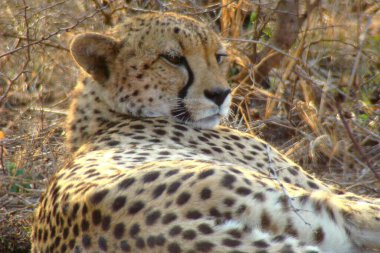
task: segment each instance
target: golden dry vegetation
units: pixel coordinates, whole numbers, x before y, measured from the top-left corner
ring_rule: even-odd
[[[51,175],[63,164],[69,155],[63,144],[65,133],[62,127],[70,97],[71,90],[75,84],[79,71],[70,56],[68,46],[74,35],[86,31],[104,32],[127,17],[143,12],[158,11],[172,11],[191,15],[207,23],[222,35],[231,52],[231,63],[228,77],[234,92],[233,116],[226,120],[225,124],[256,134],[274,145],[305,168],[315,173],[324,180],[356,193],[380,197],[380,2],[371,0],[321,0],[307,1],[285,0],[233,0],[211,1],[182,0],[174,1],[157,0],[153,1],[91,0],[84,1],[64,0],[2,0],[0,12],[0,252],[27,252],[29,246],[28,237],[32,212]]]

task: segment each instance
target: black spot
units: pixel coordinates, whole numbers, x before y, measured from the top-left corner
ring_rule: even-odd
[[[79,234],[79,228],[78,224],[75,224],[73,228],[73,233],[76,238]],[[51,238],[53,238],[53,234],[55,234],[55,230],[53,230],[51,234]]]
[[[202,215],[199,211],[195,210],[190,210],[192,211],[187,212],[186,217],[189,219],[198,219],[202,217]]]
[[[178,34],[180,30],[178,27],[175,27],[174,29],[174,33]]]
[[[67,238],[69,234],[69,229],[70,228],[66,227],[63,232],[63,239],[67,239]],[[44,234],[44,241],[46,242],[48,235],[48,231],[46,230]]]
[[[132,129],[141,130],[145,129],[145,126],[140,124],[136,124],[138,125],[131,125],[130,128]]]
[[[327,212],[332,221],[336,222],[336,219],[335,214],[332,208],[328,205],[326,205],[325,208],[326,208],[326,212]]]
[[[159,197],[164,191],[166,188],[166,184],[161,184],[159,185],[154,189],[152,193],[152,197],[155,199]]]
[[[154,129],[153,132],[159,135],[166,135],[166,131],[161,129]]]
[[[74,219],[77,217],[77,214],[80,206],[79,203],[75,203],[73,209],[72,213],[71,214],[71,218]]]
[[[272,240],[274,242],[281,242],[285,240],[287,238],[283,235],[277,235],[279,236],[275,236]]]
[[[166,151],[160,151],[158,154],[162,156],[167,156],[171,154],[170,152]],[[164,174],[166,175],[169,173]],[[174,174],[176,174],[175,172]],[[178,170],[177,171],[178,173]]]
[[[288,169],[288,170],[292,175],[297,176],[298,174],[298,168],[294,166],[295,167],[289,168]]]
[[[230,207],[234,205],[235,201],[234,199],[230,198],[226,198],[226,200],[225,198],[223,202],[226,206]]]
[[[182,193],[178,196],[176,201],[177,205],[183,205],[187,203],[191,196],[189,193],[185,192]]]
[[[107,251],[107,242],[105,238],[103,237],[99,237],[98,241],[98,245],[101,250],[106,251]]]
[[[232,229],[228,231],[228,235],[229,234],[233,237],[237,239],[240,239],[242,235],[240,231],[236,229]]]
[[[101,216],[101,211],[99,209],[95,209],[92,213],[92,222],[95,226],[100,224],[101,222],[102,214]]]
[[[145,204],[144,203],[140,201],[137,201],[132,204],[131,205],[128,210],[129,214],[135,214],[140,211],[140,210],[144,208]]]
[[[225,238],[227,239],[223,239],[222,244],[223,242],[223,245],[230,247],[236,247],[240,245],[241,243],[241,241],[233,239],[231,239]]]
[[[230,138],[234,140],[240,140],[240,137],[236,135],[229,135]]]
[[[254,199],[261,201],[259,202],[264,202],[266,199],[265,195],[263,193],[259,192],[257,193],[255,193],[253,197],[254,197]]]
[[[203,148],[202,150],[201,148],[201,152],[205,154],[210,154],[213,152],[207,149]]]
[[[155,247],[155,237],[153,236],[149,236],[147,239],[147,243],[148,247],[153,248]]]
[[[74,248],[75,244],[75,240],[73,239],[69,241],[69,248],[72,250]]]
[[[271,220],[269,215],[268,214],[265,209],[264,209],[261,214],[261,227],[266,230],[270,228],[271,224]]]
[[[243,155],[244,160],[248,160],[249,161],[254,160],[254,157],[247,155]]]
[[[200,241],[195,244],[195,245],[197,252],[210,252],[215,245],[213,243],[206,241]]]
[[[54,244],[55,247],[58,247],[60,243],[61,239],[58,235],[55,239]]]
[[[315,183],[311,181],[308,181],[307,184],[313,189],[319,189],[319,186]]]
[[[92,195],[90,199],[91,203],[95,205],[96,204],[100,203],[106,195],[107,195],[109,191],[108,189],[106,189],[99,191]]]
[[[256,241],[252,244],[255,244],[253,245],[259,248],[265,248],[269,247],[269,244],[264,240],[260,240]]]
[[[202,142],[207,142],[208,144],[209,140],[208,139],[202,136],[198,136],[198,139]]]
[[[107,144],[110,146],[116,146],[120,144],[120,142],[119,141],[111,140],[113,141],[109,141]]]
[[[64,244],[66,243],[62,244],[61,248],[61,252],[66,252],[67,248],[66,244]]]
[[[166,177],[169,177],[178,173],[180,171],[178,169],[174,169],[172,170],[171,170],[166,173],[165,174]],[[160,155],[163,155],[161,153],[163,152],[160,152]],[[170,153],[169,154],[170,156]]]
[[[171,236],[175,236],[181,233],[182,232],[182,228],[180,226],[176,225],[169,230],[169,235]]]
[[[176,243],[170,243],[169,245],[168,243],[167,249],[168,247],[168,252],[171,253],[180,253],[182,252],[180,246]]]
[[[188,129],[186,126],[175,124],[174,127],[175,128],[178,130],[185,131],[189,130]]]
[[[300,201],[302,205],[303,203],[303,205],[308,202],[310,198],[309,194],[305,194],[307,193],[303,194],[299,197],[299,201]]]
[[[297,237],[298,236],[298,232],[289,219],[288,222],[285,228],[285,233],[294,237]]]
[[[236,177],[232,175],[228,174],[226,174],[223,178],[221,182],[221,185],[229,189],[232,189],[233,188],[233,184],[236,180]]]
[[[209,211],[210,216],[217,217],[221,217],[221,213],[214,207],[212,207]]]
[[[149,172],[143,176],[143,182],[146,183],[152,182],[158,178],[160,174],[160,173],[156,171],[152,171],[154,172]]]
[[[202,190],[200,194],[201,199],[204,200],[205,200],[210,198],[212,194],[211,190],[209,188],[206,188],[202,189]]]
[[[143,238],[140,237],[136,239],[136,247],[140,249],[144,249],[145,247],[145,242]]]
[[[124,196],[120,196],[118,197],[114,200],[114,201],[112,205],[112,210],[115,212],[119,210],[123,207],[124,207],[124,206],[126,202],[126,197]]]
[[[201,172],[198,176],[199,179],[203,179],[210,176],[214,174],[214,170],[210,169],[211,170],[206,170]]]
[[[194,172],[190,172],[185,174],[180,178],[183,180],[184,181],[190,178],[194,175]]]
[[[191,240],[193,240],[196,236],[196,232],[194,230],[190,229],[183,231],[182,235],[184,239]]]
[[[325,234],[322,228],[320,226],[319,228],[315,230],[314,235],[314,239],[317,244],[319,244],[324,240]]]
[[[213,150],[218,153],[223,153],[223,150],[221,148],[217,147],[212,147],[212,151]]]
[[[84,248],[89,248],[91,245],[91,238],[87,235],[83,235],[82,239],[82,243]]]
[[[89,222],[85,219],[83,219],[81,223],[81,228],[83,231],[87,231],[89,228]]]
[[[125,229],[125,227],[123,223],[119,223],[115,225],[114,229],[113,233],[114,231],[114,235],[116,239],[121,239],[123,237]]]
[[[247,208],[247,206],[243,204],[241,205],[240,205],[236,211],[237,214],[240,215],[244,212],[245,212],[245,211]]]
[[[161,234],[160,235],[156,237],[156,242],[155,240],[156,245],[161,246],[163,246],[164,245],[166,241],[165,237]]]
[[[201,224],[198,226],[198,230],[204,234],[210,234],[214,232],[212,228],[207,224]]]
[[[180,187],[181,183],[176,181],[176,182],[171,183],[168,187],[167,192],[168,194],[172,194],[176,192],[179,187]]]
[[[125,179],[121,182],[120,182],[118,186],[120,188],[118,189],[122,189],[124,190],[131,186],[135,181],[135,179],[133,178],[127,178]]]
[[[159,218],[160,218],[161,214],[161,212],[157,210],[155,211],[154,211],[147,215],[145,221],[146,225],[154,225]]]
[[[120,247],[123,252],[130,252],[131,250],[131,248],[128,242],[129,241],[124,240],[120,242]]]
[[[167,213],[169,214],[165,214],[162,218],[162,224],[166,224],[164,225],[168,224],[177,219],[177,215],[174,213]]]
[[[243,196],[249,195],[251,192],[252,191],[248,188],[244,187],[239,187],[236,189],[236,193]]]
[[[103,230],[103,231],[107,231],[110,227],[111,218],[110,216],[106,216],[102,218],[101,226]]]
[[[140,231],[140,225],[137,223],[136,223],[133,225],[132,226],[129,231],[129,233],[131,237],[135,237]]]

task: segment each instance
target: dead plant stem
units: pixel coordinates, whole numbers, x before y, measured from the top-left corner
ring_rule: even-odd
[[[353,144],[355,148],[358,152],[364,161],[367,166],[373,173],[377,180],[380,182],[380,176],[372,166],[368,158],[362,150],[360,146],[354,137],[352,131],[347,122],[345,119],[345,117],[343,114],[340,102],[338,101],[336,101],[336,107],[338,111],[339,116],[345,128],[347,133]]]

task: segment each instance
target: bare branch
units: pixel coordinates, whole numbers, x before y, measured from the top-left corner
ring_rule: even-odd
[[[339,116],[345,128],[347,133],[353,144],[355,148],[363,159],[368,168],[370,169],[378,181],[380,182],[380,176],[370,162],[368,158],[362,150],[360,146],[354,137],[352,131],[347,122],[345,119],[345,115],[344,117],[341,106],[340,101],[336,100],[336,107],[338,111]]]
[[[83,17],[75,22],[73,25],[63,28],[59,28],[54,32],[46,36],[44,36],[40,39],[21,46],[0,55],[0,58],[13,54],[17,52],[26,48],[28,48],[35,45],[47,40],[61,33],[67,32],[73,29],[81,24],[87,20],[93,17],[100,12],[105,9],[109,7],[107,5],[98,9],[97,9],[92,13]]]

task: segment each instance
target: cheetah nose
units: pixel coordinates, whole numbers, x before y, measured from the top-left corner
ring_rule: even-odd
[[[225,89],[215,88],[217,89],[206,90],[204,91],[204,95],[210,100],[214,102],[216,105],[221,106],[227,96],[231,93],[231,89]]]

